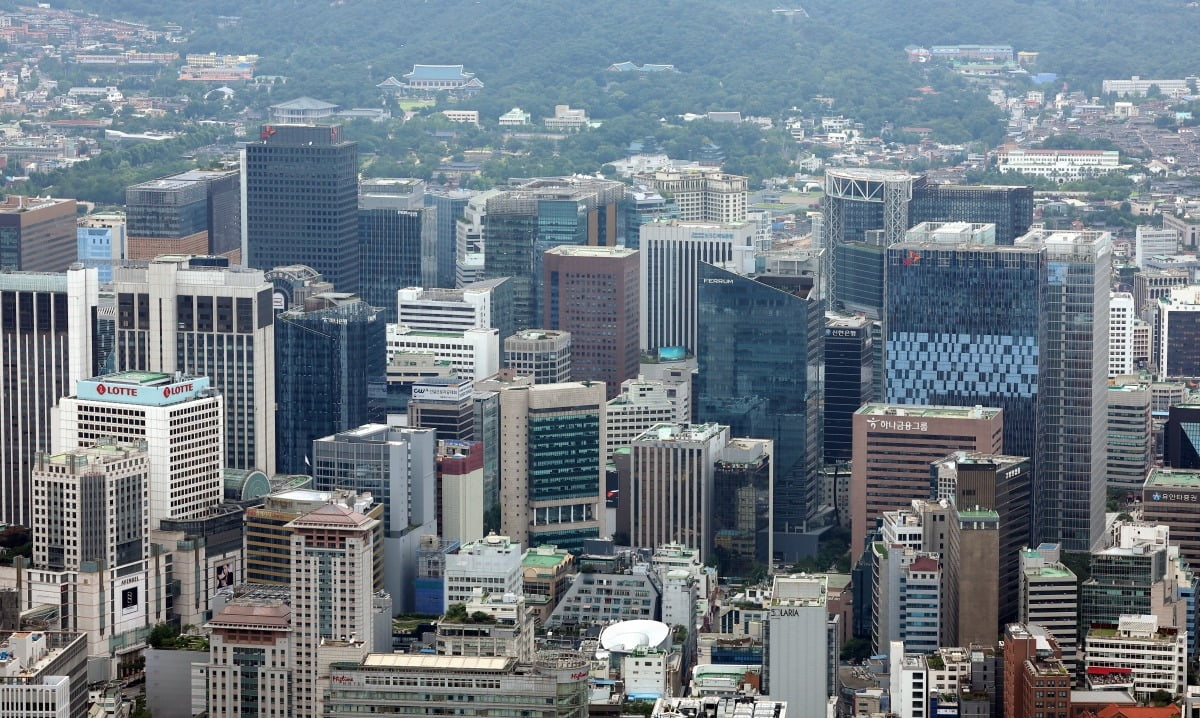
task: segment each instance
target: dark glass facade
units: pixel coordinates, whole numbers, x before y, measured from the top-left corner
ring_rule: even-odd
[[[851,322],[832,318],[825,329],[824,429],[824,463],[849,462],[852,454],[852,416],[861,406],[871,400],[873,385],[873,347],[870,324],[866,322]]]
[[[385,369],[386,357],[385,323],[376,309],[361,300],[314,311],[290,310],[276,318],[276,448],[278,473],[310,474],[313,440],[383,419],[382,406],[386,391]]]
[[[169,178],[131,186],[126,191],[127,234],[132,237],[169,238],[182,238],[208,230],[209,218],[207,183],[175,180]]]
[[[901,243],[888,249],[886,300],[886,336],[885,357],[887,402],[897,404],[1001,407],[1004,411],[1004,451],[1009,454],[1035,457],[1040,341],[1039,301],[1044,259],[1036,247],[1025,249],[949,245],[941,246]]]
[[[1192,405],[1178,405],[1170,407],[1168,420],[1164,430],[1164,458],[1167,466],[1177,469],[1200,469],[1200,406]]]
[[[245,152],[248,266],[267,270],[286,265],[300,264],[312,267],[341,292],[357,292],[360,274],[360,246],[358,240],[358,143],[342,140],[340,126],[277,125],[263,127],[260,140],[248,143]]]
[[[994,224],[996,229],[996,244],[1005,246],[1013,245],[1015,240],[1028,231],[1033,219],[1033,188],[1020,186],[972,186],[929,183],[915,189],[909,212],[910,222],[914,226],[923,222],[941,222],[956,221]]]
[[[1200,377],[1200,311],[1184,311],[1174,310],[1169,312],[1167,335],[1165,339],[1166,349],[1164,361],[1165,376],[1175,378],[1193,378]]]
[[[834,300],[835,305],[848,311],[861,312],[872,318],[881,318],[884,301],[884,272],[886,257],[886,247],[864,242],[853,242],[836,245],[833,260],[838,266],[839,280],[836,286]]]
[[[397,290],[407,287],[422,286],[421,266],[422,248],[422,223],[432,220],[429,210],[360,209],[358,213],[358,234],[361,247],[362,272],[359,282],[359,295],[369,304],[381,309],[386,322],[395,322],[397,315]]]
[[[443,194],[426,194],[426,204],[435,208],[436,214],[436,287],[455,288],[457,239],[456,234],[457,220],[464,217],[464,212],[472,193],[461,191],[454,191]]]
[[[714,532],[712,544],[720,575],[750,577],[758,566],[767,570],[771,565],[770,547],[771,469],[769,455],[760,454],[747,461],[737,461],[733,451],[728,456],[714,465],[714,475],[712,527]]]
[[[699,370],[695,383],[696,420],[730,425],[730,436],[772,439],[775,443],[776,480],[774,528],[776,552],[788,552],[786,534],[802,533],[818,508],[822,429],[821,386],[824,357],[824,315],[819,301],[808,298],[808,287],[769,284],[775,277],[746,278],[705,263],[699,264],[697,361]]]

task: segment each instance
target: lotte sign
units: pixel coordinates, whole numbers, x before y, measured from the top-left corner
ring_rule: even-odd
[[[141,384],[107,381],[103,379],[92,379],[79,381],[77,385],[76,397],[83,400],[98,400],[107,402],[148,406],[155,406],[173,404],[193,398],[201,392],[210,388],[211,382],[206,376],[181,382],[165,384]]]

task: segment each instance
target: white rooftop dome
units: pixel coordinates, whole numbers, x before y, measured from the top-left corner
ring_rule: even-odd
[[[629,653],[641,647],[652,648],[665,648],[669,645],[670,635],[670,627],[663,622],[648,620],[630,620],[610,625],[602,631],[599,638],[602,649],[620,653]]]

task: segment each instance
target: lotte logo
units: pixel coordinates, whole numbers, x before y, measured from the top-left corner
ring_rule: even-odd
[[[104,384],[97,385],[97,393],[103,396],[107,393],[107,388]]]
[[[164,387],[162,393],[164,398],[169,398],[186,392],[191,390],[193,385],[190,383],[186,384]]]
[[[95,391],[102,396],[106,395],[134,397],[138,396],[138,391],[137,387],[129,386],[109,386],[102,384],[98,384]]]

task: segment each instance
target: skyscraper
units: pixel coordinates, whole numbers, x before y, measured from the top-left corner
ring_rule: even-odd
[[[713,556],[714,475],[716,462],[729,439],[729,427],[711,424],[659,424],[635,439],[631,445],[629,495],[621,498],[630,502],[630,541],[633,546],[651,548],[670,543],[677,543],[698,550],[702,561],[706,561]]]
[[[788,710],[803,716],[817,716],[824,713],[828,697],[827,579],[822,577],[776,575],[767,602],[768,617],[763,626],[764,656],[762,674],[762,691],[775,699],[788,701]]]
[[[264,125],[258,140],[249,142],[244,150],[243,166],[245,246],[243,251],[248,266],[267,270],[286,265],[302,264],[313,268],[343,292],[357,291],[361,269],[358,235],[358,158],[357,143],[342,139],[341,126],[301,125]]]
[[[77,259],[76,201],[72,199],[32,198],[8,194],[0,204],[0,270],[35,272],[65,272]]]
[[[358,232],[361,245],[361,270],[359,293],[368,304],[382,308],[387,321],[396,322],[397,290],[406,287],[432,286],[436,276],[435,244],[438,237],[434,209],[418,204],[424,197],[419,195],[383,192],[393,186],[384,183],[403,180],[367,180],[361,185],[358,215]]]
[[[291,552],[293,556],[291,591],[293,650],[297,669],[294,674],[293,697],[296,717],[311,718],[321,715],[318,676],[322,673],[319,655],[325,646],[338,644],[363,654],[391,647],[374,645],[372,626],[375,612],[373,584],[374,529],[379,521],[337,504],[329,503],[289,523],[286,527],[292,534]]]
[[[592,247],[560,246],[547,251],[544,256],[544,284],[546,300],[543,304],[542,327],[569,332],[571,336],[571,380],[603,380],[606,384],[608,397],[613,398],[620,392],[621,382],[637,377],[640,357],[638,323],[639,319],[640,277],[638,252],[621,247]]]
[[[734,268],[736,272],[743,273],[753,267],[754,226],[745,223],[721,224],[667,221],[648,223],[642,226],[639,252],[642,294],[640,298],[640,322],[641,347],[644,352],[652,352],[662,349],[682,349],[687,353],[695,352],[697,337],[697,295],[700,285],[701,263]]]
[[[772,439],[775,447],[775,551],[796,557],[802,551],[796,535],[807,531],[807,522],[817,514],[819,501],[818,472],[822,461],[821,436],[823,425],[821,405],[824,309],[812,295],[811,279],[773,276],[743,277],[703,262],[699,267],[697,356],[699,371],[694,385],[697,420],[728,425],[732,436]]]
[[[275,386],[271,377],[274,366],[275,336],[272,305],[272,287],[261,271],[229,266],[224,258],[165,256],[145,264],[132,264],[114,269],[114,287],[117,299],[115,368],[119,371],[134,370],[207,376],[224,396],[227,466],[240,469],[258,469],[272,475],[275,468]]]
[[[324,491],[347,489],[362,493],[368,492],[383,505],[384,536],[385,588],[391,596],[397,611],[411,611],[414,604],[413,581],[416,576],[416,557],[420,536],[439,533],[435,517],[436,433],[433,429],[391,428],[383,424],[368,424],[317,439],[312,444],[312,472],[315,488]]]
[[[1064,551],[1086,551],[1096,544],[1105,529],[1106,427],[1108,336],[1107,325],[1111,257],[1110,235],[1102,232],[1058,232],[1036,231],[1018,240],[1018,244],[1038,241],[1046,250],[1046,279],[1042,284],[1043,342],[1039,348],[1038,429],[1039,447],[1035,455],[1035,530],[1039,542],[1060,542]]]
[[[126,191],[126,209],[128,244],[127,256],[132,259],[152,259],[163,254],[220,255],[239,263],[241,259],[241,209],[240,174],[238,170],[220,171],[190,170],[185,172],[130,186]]]
[[[57,409],[55,452],[91,447],[105,439],[128,443],[144,441],[150,459],[148,487],[148,511],[151,531],[157,530],[164,520],[191,518],[204,515],[222,501],[224,461],[224,415],[221,395],[213,390],[207,377],[177,377],[153,372],[123,372],[79,381],[75,393],[61,400]]]
[[[517,542],[527,545],[551,544],[572,550],[581,550],[585,539],[604,535],[605,517],[604,449],[605,395],[603,384],[585,382],[506,387],[500,391],[501,427],[501,523],[503,532]]]
[[[465,190],[448,190],[425,194],[426,205],[434,208],[436,220],[434,277],[436,281],[432,283],[423,282],[422,286],[428,287],[451,288],[456,286],[457,265],[465,258],[458,256],[457,248],[458,242],[457,232],[459,219],[463,218],[468,202],[478,193]]]
[[[77,381],[92,375],[98,288],[95,269],[70,269],[66,274],[0,273],[0,402],[0,521],[15,525],[29,526],[31,518],[30,467],[37,452],[50,450],[54,428],[51,424],[51,409],[61,397],[71,394]]]
[[[727,223],[744,222],[747,218],[747,178],[722,172],[716,169],[661,170],[653,174],[638,176],[638,181],[670,197],[679,219],[689,222],[708,222]]]
[[[854,412],[871,400],[873,385],[873,346],[870,321],[860,316],[830,314],[826,316],[824,346],[825,376],[824,385],[824,463],[848,462],[851,458],[853,445],[852,420]]]
[[[1005,422],[1004,450],[1013,455],[1035,456],[1039,359],[1041,331],[1039,288],[1043,280],[1044,258],[1038,247],[904,242],[893,245],[888,251],[885,333],[886,392],[889,403],[902,404],[1003,407]]]
[[[1109,234],[1094,232],[1057,232],[1035,228],[1010,247],[960,243],[906,242],[890,246],[887,260],[886,389],[889,400],[900,404],[988,405],[1005,409],[1004,451],[1035,460],[1035,534],[1039,541],[1062,542],[1064,550],[1087,550],[1103,531],[1106,464],[1106,381],[1108,365],[1109,276],[1111,259]]]
[[[511,277],[514,288],[514,312],[517,329],[536,327],[542,315],[541,306],[543,273],[542,256],[545,251],[560,245],[616,246],[623,237],[625,187],[621,182],[581,177],[534,179],[514,189],[499,193],[487,199],[485,223],[485,278]]]
[[[305,308],[289,310],[276,317],[276,353],[275,374],[277,403],[276,422],[276,469],[285,473],[310,473],[312,440],[381,419],[382,405],[386,395],[386,326],[378,310],[352,295],[324,294],[308,299]]]
[[[957,451],[1000,454],[1003,446],[1003,412],[997,408],[934,406],[902,406],[870,404],[856,412],[853,419],[854,441],[851,484],[851,512],[852,556],[860,556],[867,535],[885,512],[908,508],[915,499],[927,499],[931,493],[931,464]]]

